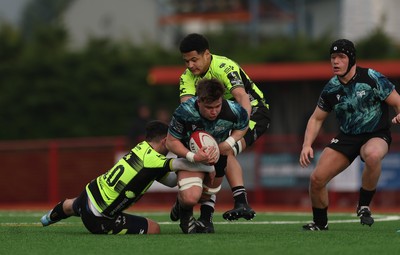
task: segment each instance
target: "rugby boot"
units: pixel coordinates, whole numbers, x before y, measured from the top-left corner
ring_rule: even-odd
[[[240,218],[243,218],[247,220],[252,220],[256,215],[255,211],[247,204],[235,204],[235,207],[232,209],[228,211],[223,214],[223,218],[230,221],[237,220]]]

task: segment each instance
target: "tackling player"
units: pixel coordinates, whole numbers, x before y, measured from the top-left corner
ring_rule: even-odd
[[[228,155],[228,160],[226,173],[227,179],[231,187],[233,195],[235,201],[234,208],[224,213],[223,218],[229,220],[236,220],[242,217],[248,220],[252,219],[255,215],[254,211],[248,204],[246,192],[244,185],[242,169],[235,156],[246,148],[250,146],[269,128],[270,122],[270,116],[269,105],[265,102],[264,95],[238,64],[227,57],[211,54],[208,41],[203,35],[194,33],[186,36],[180,43],[180,51],[185,62],[187,68],[180,78],[180,100],[183,102],[196,95],[196,88],[200,79],[207,78],[214,78],[219,80],[225,88],[224,99],[235,101],[239,103],[248,113],[250,120],[249,128],[243,138],[232,144],[233,149]],[[215,201],[211,201],[203,206],[214,206]]]
[[[146,126],[146,134],[145,141],[139,143],[127,154],[123,157],[107,172],[93,180],[89,183],[79,197],[71,199],[66,199],[62,201],[40,219],[43,226],[48,226],[61,220],[73,216],[80,216],[85,227],[93,234],[156,234],[160,233],[160,227],[158,223],[148,218],[125,213],[124,210],[134,204],[143,196],[154,181],[156,180],[167,186],[172,187],[176,186],[176,175],[172,172],[183,169],[190,171],[201,171],[214,173],[214,167],[189,162],[185,159],[167,158],[165,156],[168,151],[166,147],[166,138],[168,125],[160,121],[150,121]]]

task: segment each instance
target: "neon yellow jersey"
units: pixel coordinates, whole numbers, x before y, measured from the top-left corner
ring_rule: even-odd
[[[210,66],[206,73],[202,76],[196,76],[188,69],[186,69],[180,78],[180,97],[187,96],[195,96],[196,92],[196,86],[199,80],[206,78],[208,79],[215,78],[222,82],[225,87],[224,99],[231,100],[235,100],[232,94],[232,90],[238,87],[243,87],[249,96],[252,107],[259,106],[260,103],[265,104],[264,96],[262,92],[237,63],[227,57],[215,55],[213,54]]]
[[[171,159],[167,158],[153,149],[146,141],[140,143],[127,154],[118,161],[109,171],[90,182],[86,187],[87,193],[91,201],[99,212],[106,216],[112,217],[117,213],[122,211],[139,200],[152,184],[156,180],[160,179],[171,171],[170,163]]]

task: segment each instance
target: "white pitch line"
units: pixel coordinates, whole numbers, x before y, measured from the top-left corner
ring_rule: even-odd
[[[227,221],[222,222],[214,222],[214,224],[219,225],[237,224],[240,225],[277,225],[298,224],[302,224],[310,222],[308,221],[233,221],[231,222]],[[374,215],[375,222],[397,221],[400,220],[400,216],[392,215]],[[7,223],[0,223],[0,227],[3,226],[27,226],[25,227],[34,226],[42,226],[41,223],[16,223],[11,222]],[[359,222],[359,219],[349,219],[345,220],[329,220],[329,223],[354,223]],[[69,226],[80,225],[80,222],[60,222],[54,225],[57,226]],[[178,224],[177,222],[173,222],[167,221],[169,222],[157,222],[161,225],[169,225]]]
[[[301,224],[310,222],[308,221],[234,221],[232,222],[226,221],[224,222],[214,222],[214,224],[221,225],[233,224],[246,225],[277,225],[296,224]],[[396,216],[392,215],[390,216],[383,216],[380,218],[375,218],[375,222],[394,221],[400,220],[400,216]],[[329,223],[356,223],[360,221],[359,219],[351,219],[347,220],[330,220]],[[177,223],[169,222],[159,222],[159,224],[164,225],[175,224]]]

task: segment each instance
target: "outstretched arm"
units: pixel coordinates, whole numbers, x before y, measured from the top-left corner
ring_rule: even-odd
[[[312,147],[312,145],[316,138],[319,132],[324,121],[328,115],[329,113],[322,110],[318,107],[316,107],[314,112],[309,119],[308,122],[305,133],[304,140],[301,153],[299,162],[302,167],[306,167],[311,163],[310,159],[314,157],[314,153]]]

